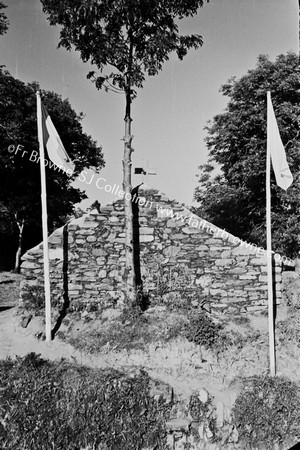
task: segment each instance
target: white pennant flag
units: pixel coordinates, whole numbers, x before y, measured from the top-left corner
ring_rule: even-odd
[[[282,189],[287,190],[293,181],[293,177],[290,170],[287,162],[285,150],[283,145],[281,139],[272,103],[271,98],[271,94],[269,91],[267,94],[267,145],[270,150],[271,159],[273,168],[275,175],[277,185],[281,187]]]
[[[69,175],[72,175],[75,169],[75,165],[74,164],[69,157],[64,147],[59,135],[56,130],[51,119],[51,118],[43,104],[41,103],[42,116],[43,138],[44,146],[46,147],[49,159],[58,167]]]

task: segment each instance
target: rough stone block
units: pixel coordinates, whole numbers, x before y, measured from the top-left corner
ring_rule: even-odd
[[[79,296],[79,290],[73,290],[69,289],[69,292],[68,290],[70,297],[76,298],[75,297]]]
[[[183,229],[182,227],[182,232],[189,235],[192,234],[198,234],[200,230],[198,228],[188,227],[184,227]]]
[[[204,251],[209,250],[209,246],[205,245],[199,245],[194,249],[197,251]]]
[[[76,237],[82,237],[90,235],[92,235],[96,232],[92,229],[80,229],[76,231],[75,234]]]
[[[210,238],[205,240],[205,244],[208,245],[213,244],[222,246],[223,242],[221,239],[214,238]]]
[[[244,280],[250,280],[257,279],[257,275],[254,275],[248,274],[246,275],[241,275],[240,274],[239,279]]]
[[[229,274],[245,274],[247,271],[245,267],[236,267],[234,268],[229,270],[228,273]]]
[[[225,250],[227,251],[222,251],[222,252],[220,256],[225,259],[230,257],[231,255],[231,251],[229,250]],[[224,250],[224,248],[221,248],[221,250]]]
[[[223,248],[220,244],[220,246],[213,246],[213,245],[209,247],[210,255],[212,251],[213,252],[217,252],[216,253],[218,256],[219,259],[221,256],[220,252],[224,251],[223,250]]]
[[[36,260],[36,256],[30,255],[29,253],[25,253],[27,254],[24,254],[21,258],[22,261],[29,260]]]
[[[142,235],[152,235],[154,232],[154,228],[148,227],[140,227],[139,230],[139,234]]]
[[[76,245],[84,245],[86,243],[85,239],[77,238],[76,239]]]
[[[22,263],[22,269],[38,269],[40,268],[39,264],[38,264],[34,262],[26,261]]]
[[[51,244],[61,245],[62,241],[62,236],[51,235],[48,239],[48,243]]]
[[[191,420],[187,418],[174,418],[176,419],[172,419],[166,422],[166,428],[170,431],[182,431],[187,432],[189,429],[191,422]]]
[[[69,283],[68,287],[69,291],[70,292],[76,290],[81,290],[83,289],[83,285],[81,284]]]
[[[268,276],[266,275],[260,275],[259,277],[259,281],[262,282],[268,282]]]
[[[92,251],[92,255],[95,256],[105,256],[109,253],[103,248],[94,248]]]
[[[98,274],[98,276],[101,280],[102,279],[107,277],[107,271],[105,269],[101,269]]]
[[[232,255],[255,255],[257,251],[257,247],[253,247],[253,246],[246,247],[242,245],[240,245],[232,249]]]
[[[228,294],[228,292],[224,290],[218,289],[209,289],[209,291],[210,295],[215,296],[227,296]]]
[[[49,249],[49,260],[63,260],[63,249],[61,248],[58,248],[54,249]]]
[[[80,224],[80,228],[97,228],[99,225],[99,223],[95,221],[86,221]]]
[[[250,259],[250,264],[254,265],[255,266],[265,266],[267,262],[265,258],[254,258]]]
[[[87,242],[96,242],[97,238],[93,235],[87,237]]]
[[[108,218],[109,222],[114,223],[119,223],[120,221],[119,217],[115,215],[110,215]]]
[[[140,238],[140,243],[146,242],[150,242],[154,241],[154,239],[153,235],[141,235]]]
[[[216,259],[215,261],[215,265],[218,266],[229,266],[235,261],[232,259]]]
[[[209,398],[208,391],[206,389],[202,388],[200,388],[198,392],[197,396],[201,402],[201,403],[206,404],[208,402]]]
[[[223,309],[227,308],[227,303],[211,303],[210,305],[212,308]],[[223,301],[225,300],[223,299],[222,299]]]

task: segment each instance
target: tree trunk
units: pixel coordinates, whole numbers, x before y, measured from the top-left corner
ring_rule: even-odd
[[[18,220],[17,223],[19,230],[18,244],[18,248],[16,253],[15,264],[14,272],[19,273],[20,273],[20,267],[21,257],[23,238],[23,233],[25,222],[24,218],[23,220],[22,218],[21,224]]]
[[[133,234],[133,216],[131,194],[132,189],[131,180],[131,155],[133,151],[131,144],[133,137],[131,134],[131,98],[130,83],[127,78],[126,89],[126,100],[125,127],[124,146],[123,169],[123,178],[124,204],[125,228],[125,256],[126,260],[125,271],[126,293],[126,303],[131,306],[135,305],[137,296],[136,291],[136,283],[134,265]]]

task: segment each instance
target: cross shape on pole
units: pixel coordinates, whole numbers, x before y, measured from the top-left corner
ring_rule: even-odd
[[[150,169],[148,159],[145,167],[145,161],[143,161],[143,167],[136,167],[134,171],[134,174],[143,175],[143,181],[145,181],[145,176],[146,178],[146,185],[148,185],[149,177],[149,175],[157,175],[156,169]],[[143,168],[146,167],[146,170]]]

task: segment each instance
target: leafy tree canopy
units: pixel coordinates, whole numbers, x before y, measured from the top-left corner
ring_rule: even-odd
[[[35,92],[37,87],[35,83],[26,84],[14,78],[5,70],[1,67],[0,75],[0,203],[17,223],[25,222],[25,226],[35,226],[41,222],[40,171],[38,160],[39,146],[38,148],[37,129],[36,98]],[[49,230],[62,225],[67,215],[72,213],[74,204],[87,197],[83,192],[71,186],[72,181],[82,169],[92,167],[99,170],[105,165],[101,149],[92,138],[83,132],[81,124],[83,113],[76,114],[67,100],[62,100],[58,94],[48,91],[41,91],[43,102],[47,109],[67,151],[71,159],[75,161],[76,168],[72,179],[62,171],[46,167],[48,216]],[[38,241],[41,236],[37,236]]]
[[[299,221],[300,211],[299,179],[300,169],[300,93],[299,60],[297,55],[291,52],[285,55],[279,55],[274,63],[266,55],[259,56],[257,66],[239,79],[232,78],[219,90],[230,99],[224,112],[215,116],[206,128],[208,133],[206,143],[209,153],[208,164],[200,166],[199,183],[195,191],[195,198],[200,204],[198,213],[220,227],[245,240],[264,246],[266,245],[266,231],[265,227],[266,209],[265,189],[266,175],[267,117],[267,90],[271,91],[273,105],[283,143],[285,147],[289,165],[294,177],[293,185],[285,192],[276,185],[273,169],[271,173],[272,216],[272,228],[273,250],[294,257],[300,249],[300,225]]]
[[[1,12],[1,10],[6,9],[4,8],[8,7],[1,2],[0,3],[0,35],[2,35],[6,33],[7,32],[9,23],[7,18],[4,12]]]
[[[180,60],[184,57],[190,48],[197,48],[202,45],[203,40],[201,36],[196,34],[184,36],[179,34],[178,26],[175,20],[195,15],[204,2],[203,0],[179,0],[175,1],[163,0],[84,0],[41,0],[44,10],[49,16],[50,23],[54,26],[58,24],[62,26],[59,45],[69,50],[73,47],[79,51],[84,62],[90,61],[102,72],[105,66],[112,66],[113,72],[104,76],[95,76],[95,72],[90,72],[88,77],[93,79],[98,87],[126,89],[126,77],[130,77],[130,88],[142,87],[146,75],[155,75],[162,69],[162,65],[169,57],[170,52],[176,52]]]

